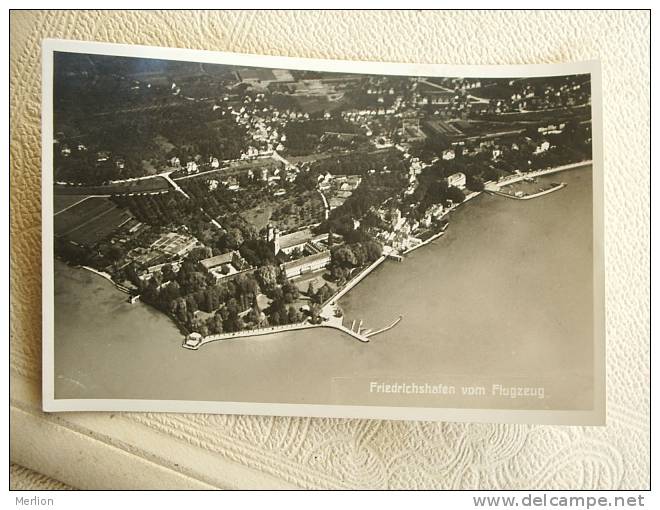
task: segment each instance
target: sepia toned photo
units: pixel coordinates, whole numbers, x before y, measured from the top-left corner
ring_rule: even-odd
[[[46,411],[107,410],[166,411],[596,425],[604,423],[604,369],[602,205],[602,138],[599,65],[595,62],[520,66],[460,66],[326,61],[54,40],[43,42],[43,404]]]

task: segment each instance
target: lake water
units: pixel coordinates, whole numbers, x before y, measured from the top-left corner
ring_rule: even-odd
[[[410,254],[402,264],[388,260],[340,301],[347,319],[363,319],[365,327],[376,329],[403,315],[401,324],[363,344],[335,330],[320,329],[212,343],[195,352],[181,348],[181,335],[169,318],[145,305],[126,303],[126,297],[100,276],[55,262],[55,398],[128,398],[300,403],[558,409],[589,409],[593,399],[592,232],[591,171],[589,167],[546,177],[539,184],[565,180],[568,187],[538,199],[520,201],[483,194],[452,213],[446,236]],[[374,391],[374,384],[432,385],[456,389],[454,394],[390,394]],[[506,390],[511,387],[528,388],[530,395],[512,398]],[[505,388],[493,394],[493,384]],[[538,398],[538,388],[542,388],[544,398]]]

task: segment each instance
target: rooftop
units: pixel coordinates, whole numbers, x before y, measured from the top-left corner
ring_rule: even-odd
[[[215,267],[232,262],[234,255],[238,255],[238,251],[233,251],[202,260],[200,262],[207,271]]]
[[[329,259],[330,255],[330,250],[325,250],[325,251],[297,259],[297,260],[287,262],[282,265],[285,270],[288,269],[294,268],[314,262],[325,259]]]
[[[280,248],[284,249],[303,244],[311,240],[314,236],[311,229],[307,228],[302,230],[288,234],[280,236],[279,240]]]

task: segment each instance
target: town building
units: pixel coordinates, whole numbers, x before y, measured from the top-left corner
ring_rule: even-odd
[[[325,268],[330,263],[330,250],[324,250],[324,251],[303,257],[296,260],[284,263],[281,267],[287,278],[293,278],[300,275]]]
[[[207,273],[215,277],[216,282],[222,279],[236,274],[248,267],[248,263],[243,259],[238,251],[234,250],[227,253],[201,260],[200,263]]]
[[[539,154],[545,152],[550,149],[550,144],[549,142],[544,140],[536,146],[534,153]]]
[[[258,68],[246,68],[241,70],[237,73],[240,80],[245,83],[254,84],[260,84],[267,85],[274,82],[291,82],[295,81],[289,70]]]
[[[180,269],[181,265],[181,261],[172,261],[174,262],[169,262],[157,264],[146,268],[146,270],[137,277],[142,281],[147,281],[151,279],[156,272],[161,272],[165,266],[169,266],[173,273],[177,273]]]
[[[453,160],[455,157],[455,151],[452,149],[447,149],[442,152],[442,159],[445,160]]]
[[[465,174],[461,172],[458,172],[451,175],[447,178],[447,182],[449,186],[454,187],[461,189],[464,189],[466,184],[466,178]]]

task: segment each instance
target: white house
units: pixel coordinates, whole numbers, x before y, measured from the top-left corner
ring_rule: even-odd
[[[455,157],[455,151],[452,149],[447,149],[443,151],[442,155],[442,159],[445,160],[453,160]]]
[[[537,145],[537,146],[535,150],[535,154],[538,154],[546,151],[550,148],[550,144],[548,141],[544,141]]]
[[[461,189],[465,187],[466,182],[466,178],[465,174],[461,172],[456,173],[451,175],[447,178],[447,182],[449,186],[455,187]]]
[[[186,170],[188,174],[192,173],[196,173],[198,170],[198,166],[196,162],[194,161],[189,161],[186,166]]]

